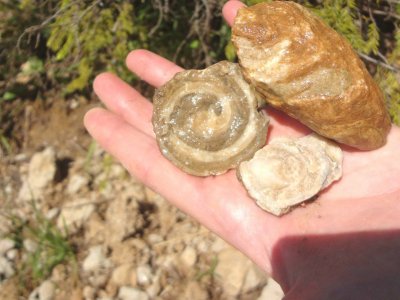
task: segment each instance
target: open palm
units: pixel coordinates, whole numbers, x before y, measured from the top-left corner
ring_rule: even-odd
[[[94,108],[85,115],[85,125],[92,136],[124,165],[130,173],[172,203],[222,237],[247,255],[266,271],[273,272],[274,263],[272,255],[279,241],[287,236],[339,234],[372,230],[400,229],[400,159],[400,129],[393,125],[386,146],[374,151],[364,152],[344,147],[344,166],[342,179],[320,194],[317,200],[280,218],[273,216],[257,207],[237,179],[234,169],[221,176],[201,178],[185,174],[164,158],[157,147],[151,122],[152,112],[152,104],[131,87],[113,74],[107,73],[98,76],[94,83],[94,90],[108,109]],[[150,52],[143,50],[136,50],[129,54],[127,61],[128,67],[144,80],[155,87],[159,87],[182,69],[174,64]],[[267,142],[279,136],[301,136],[310,131],[296,121],[273,109],[268,109],[271,120]],[[229,1],[224,8],[224,17],[231,24],[238,8],[243,5],[237,1]],[[275,272],[279,280],[280,272]],[[363,221],[369,216],[369,222]]]

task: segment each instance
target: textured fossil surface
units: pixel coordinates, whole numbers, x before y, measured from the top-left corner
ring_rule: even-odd
[[[364,150],[375,149],[385,144],[387,134],[390,128],[390,120],[385,108],[383,96],[377,85],[371,77],[362,62],[345,39],[300,5],[292,2],[274,1],[270,3],[263,3],[240,9],[234,23],[232,40],[237,50],[239,61],[246,79],[254,85],[270,104],[297,119],[318,133],[342,143]]]
[[[341,149],[336,145],[326,139],[315,134],[312,134],[305,137],[296,139],[290,138],[278,138],[257,152],[252,159],[241,163],[238,169],[238,177],[246,188],[249,194],[261,208],[275,215],[279,216],[289,211],[291,207],[311,198],[334,181],[340,178],[342,174],[342,162],[343,158]]]
[[[245,81],[238,65],[224,60],[203,70],[190,70],[181,72],[163,86],[156,91],[153,101],[154,106],[153,119],[153,124],[158,144],[164,156],[187,173],[198,176],[217,175],[237,166],[240,162],[251,158],[257,150],[265,146],[268,122],[267,116],[263,113],[257,111],[258,99],[253,88]]]

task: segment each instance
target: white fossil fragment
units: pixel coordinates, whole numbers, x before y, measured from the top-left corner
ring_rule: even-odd
[[[337,145],[330,141],[315,134],[312,134],[305,137],[299,138],[279,138],[274,140],[269,144],[255,153],[254,157],[250,160],[241,163],[238,169],[238,176],[250,195],[261,208],[275,215],[279,216],[287,212],[293,207],[311,198],[334,181],[339,179],[342,174],[342,162],[343,158],[341,149]]]

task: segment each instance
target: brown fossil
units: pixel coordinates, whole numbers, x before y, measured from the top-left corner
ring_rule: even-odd
[[[158,144],[164,156],[181,169],[190,174],[200,176],[217,175],[237,166],[240,162],[251,158],[255,152],[265,144],[268,122],[267,116],[263,113],[257,111],[258,99],[254,90],[244,79],[238,65],[224,60],[203,70],[190,70],[181,72],[163,86],[156,91],[154,98],[153,124]]]
[[[274,1],[270,3],[263,3],[240,9],[234,23],[232,39],[245,77],[264,97],[267,102],[297,119],[318,133],[342,143],[364,150],[375,149],[385,144],[390,127],[390,120],[386,110],[382,93],[351,46],[349,42],[300,5],[287,1]]]
[[[296,139],[290,138],[277,138],[260,150],[256,152],[252,159],[241,163],[238,169],[238,177],[246,188],[249,194],[261,208],[275,215],[279,216],[287,212],[294,206],[306,200],[311,198],[334,181],[340,178],[342,174],[342,162],[343,158],[341,149],[332,142],[315,134]]]

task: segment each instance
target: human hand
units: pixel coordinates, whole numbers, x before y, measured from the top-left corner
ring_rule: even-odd
[[[151,123],[152,105],[134,89],[112,74],[106,73],[98,76],[94,83],[94,90],[106,107],[92,109],[86,114],[84,122],[87,129],[103,148],[117,158],[131,174],[179,208],[196,219],[244,253],[278,280],[288,297],[295,294],[294,299],[302,299],[299,295],[306,297],[310,287],[336,289],[338,274],[347,281],[360,276],[370,276],[368,270],[384,269],[386,274],[399,277],[399,273],[391,267],[400,265],[400,160],[400,128],[393,126],[386,145],[378,150],[362,152],[343,146],[344,154],[343,177],[329,188],[321,192],[317,200],[282,217],[278,218],[258,208],[237,179],[234,169],[220,176],[202,178],[192,176],[182,172],[163,157],[157,146]],[[159,87],[183,69],[154,54],[144,50],[135,50],[128,55],[127,64],[130,69],[149,84]],[[267,142],[279,136],[301,136],[310,131],[293,119],[269,107],[268,112],[271,120]],[[223,13],[228,23],[232,23],[241,2],[231,0],[225,5]],[[358,258],[372,257],[368,267]],[[379,256],[381,252],[385,252],[386,258]],[[335,272],[330,272],[327,268],[335,268]]]

